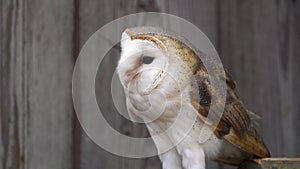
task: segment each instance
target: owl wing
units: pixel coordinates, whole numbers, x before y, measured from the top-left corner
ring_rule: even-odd
[[[243,103],[239,99],[235,92],[236,84],[233,80],[229,73],[225,72],[226,76],[224,80],[226,81],[227,89],[226,104],[222,115],[218,125],[216,126],[211,126],[214,130],[214,134],[221,139],[226,139],[226,140],[244,151],[257,157],[269,157],[270,154],[264,143],[262,139],[258,134],[254,126],[254,120],[258,116],[247,110]],[[212,95],[215,93],[212,88],[209,81],[209,77],[204,67],[200,65],[194,73],[198,86],[198,93],[200,97],[200,100],[193,99],[192,104],[197,111],[200,117],[203,121],[207,120],[208,112],[210,108],[211,100]],[[216,104],[218,104],[219,99],[217,95]],[[219,161],[226,161],[226,159],[219,159]]]

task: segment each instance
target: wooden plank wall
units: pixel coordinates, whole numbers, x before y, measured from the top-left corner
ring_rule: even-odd
[[[38,0],[25,1],[21,0],[1,1],[1,48],[0,89],[1,93],[0,110],[1,114],[0,119],[0,169],[35,168],[43,169],[50,168],[72,168],[72,120],[74,116],[72,107],[71,86],[72,68],[75,60],[72,58],[73,46],[73,16],[74,12],[73,1],[69,0],[46,0],[42,3]]]
[[[156,11],[169,13],[177,15],[190,21],[200,28],[210,39],[216,47],[223,63],[237,81],[239,94],[247,107],[263,117],[260,123],[261,132],[273,156],[284,156],[291,157],[300,156],[300,88],[300,56],[300,0],[253,0],[249,1],[229,0],[135,0],[128,1],[120,0],[24,0],[0,0],[0,130],[0,169],[50,169],[136,169],[145,168],[150,169],[161,168],[157,157],[142,159],[132,159],[117,157],[101,149],[89,139],[81,128],[74,113],[71,95],[71,85],[72,71],[78,52],[86,40],[103,25],[117,18],[131,13],[147,11]],[[147,134],[144,128],[131,130],[129,122],[113,117],[109,117],[113,119],[113,125],[121,131],[127,130],[130,134]],[[106,60],[107,70],[115,70],[111,65],[115,64],[116,58]],[[209,163],[208,168],[212,169],[231,168],[213,163]]]

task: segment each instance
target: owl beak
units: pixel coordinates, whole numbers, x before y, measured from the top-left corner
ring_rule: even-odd
[[[124,85],[127,89],[128,87],[128,85],[130,81],[130,78],[126,77],[125,79],[124,77]]]
[[[125,87],[128,88],[129,83],[138,76],[138,73],[134,70],[130,70],[132,71],[128,71],[125,73],[124,84]]]

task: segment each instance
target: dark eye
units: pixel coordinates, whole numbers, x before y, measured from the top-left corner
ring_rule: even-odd
[[[144,64],[151,64],[153,62],[154,58],[149,56],[143,56],[142,60]]]

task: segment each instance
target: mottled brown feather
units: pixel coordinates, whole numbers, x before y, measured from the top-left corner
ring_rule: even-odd
[[[227,94],[226,101],[226,105],[223,114],[217,127],[215,126],[210,126],[215,128],[214,134],[219,138],[224,138],[231,143],[245,151],[258,157],[269,157],[270,154],[263,141],[257,133],[250,116],[249,112],[243,104],[238,98],[234,90],[236,87],[236,83],[232,79],[232,78],[227,71],[226,74]],[[199,89],[199,96],[205,98],[200,98],[200,104],[192,103],[199,113],[203,120],[206,120],[208,113],[209,109],[206,104],[201,103],[201,100],[208,100],[204,103],[210,103],[209,99],[211,99],[212,95],[215,93],[210,85],[209,80],[205,77],[197,77],[204,74],[202,66],[195,74],[197,81],[198,79]]]

